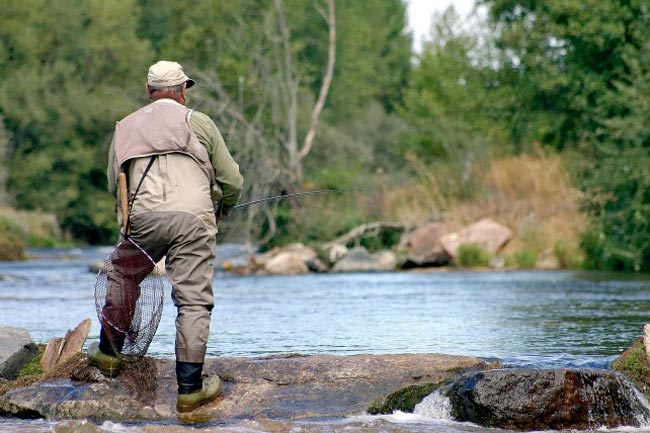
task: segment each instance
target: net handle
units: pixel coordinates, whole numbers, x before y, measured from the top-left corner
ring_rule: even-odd
[[[124,234],[128,234],[128,219],[129,213],[127,185],[127,180],[126,175],[122,170],[118,175],[118,187],[120,208],[122,219],[122,230]]]

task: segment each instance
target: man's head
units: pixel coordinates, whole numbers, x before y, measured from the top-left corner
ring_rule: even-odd
[[[184,104],[185,102],[185,93],[186,89],[194,85],[194,81],[186,76],[181,65],[176,62],[168,61],[159,61],[150,67],[148,72],[146,88],[150,99],[155,100],[163,98],[170,98]]]

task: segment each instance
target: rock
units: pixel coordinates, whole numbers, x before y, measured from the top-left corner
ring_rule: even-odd
[[[316,252],[312,247],[308,247],[301,243],[292,243],[294,244],[289,244],[285,246],[282,250],[283,251],[292,253],[301,258],[304,262],[308,262],[318,258]]]
[[[282,251],[280,247],[276,247],[272,249],[261,254],[256,254],[253,256],[255,263],[259,266],[264,267],[268,261],[278,254]]]
[[[338,244],[333,246],[332,246],[329,251],[329,259],[330,263],[335,263],[344,257],[348,252],[348,248],[342,245]]]
[[[406,238],[401,242],[403,246],[408,251],[407,260],[404,267],[409,268],[413,267],[440,266],[448,264],[450,260],[450,256],[445,250],[439,239],[446,233],[443,225],[439,223],[429,223],[408,234]]]
[[[498,369],[466,374],[444,389],[443,393],[451,399],[451,416],[458,421],[475,423],[484,427],[527,431],[536,430],[592,430],[603,427],[612,428],[623,426],[639,426],[650,421],[650,411],[640,400],[632,384],[617,372],[606,370],[576,369]]]
[[[205,374],[219,374],[224,382],[224,395],[212,403],[197,411],[193,414],[226,423],[242,419],[262,420],[267,419],[301,420],[311,418],[333,418],[365,413],[370,407],[382,406],[385,399],[398,390],[416,385],[433,384],[437,386],[456,377],[464,371],[483,368],[485,364],[478,358],[435,354],[405,354],[401,355],[360,355],[342,356],[328,355],[298,356],[292,355],[263,358],[207,358],[204,370]],[[100,423],[105,420],[118,421],[177,421],[175,406],[176,395],[175,362],[171,359],[156,360],[155,377],[150,379],[155,389],[149,394],[153,400],[138,398],[123,373],[116,379],[76,384],[67,379],[35,384],[8,392],[0,397],[0,416],[15,416],[19,415],[52,419],[89,419]],[[149,381],[140,377],[141,382]]]
[[[492,254],[496,253],[511,239],[512,231],[508,228],[490,219],[485,218],[462,229],[460,232],[447,234],[440,238],[440,242],[447,253],[453,258],[457,257],[458,249],[462,244],[475,244]]]
[[[16,378],[21,368],[31,360],[39,350],[31,339],[28,331],[19,328],[0,326],[0,378],[12,379]]]
[[[72,331],[69,330],[63,338],[54,338],[48,343],[40,363],[42,370],[47,373],[70,358],[74,354],[80,352],[87,337],[91,326],[91,320],[88,318],[83,321]]]
[[[379,265],[380,269],[388,271],[393,270],[397,267],[398,260],[396,254],[387,250],[383,250],[385,251],[380,251],[374,254],[373,257]]]
[[[272,258],[265,264],[264,268],[269,274],[280,275],[285,275],[304,274],[310,272],[308,267],[300,255],[295,253],[283,251]]]
[[[334,265],[333,270],[336,272],[362,272],[385,271],[394,270],[397,260],[393,253],[385,254],[388,252],[380,252],[372,255],[362,246],[351,248],[346,255]]]
[[[318,272],[323,272],[327,271],[327,266],[319,259],[315,250],[300,243],[294,243],[281,248],[277,247],[265,253],[254,256],[254,263],[258,266],[262,266],[267,273],[284,275],[299,274],[305,273],[309,271]]]
[[[648,337],[646,333],[643,338],[639,338],[636,342],[611,364],[611,369],[622,373],[634,383],[637,389],[644,393],[650,399],[650,362],[648,356],[648,350],[647,345]],[[650,326],[645,324],[644,333],[648,331]]]

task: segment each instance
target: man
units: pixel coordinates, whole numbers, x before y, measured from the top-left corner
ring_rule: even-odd
[[[127,219],[127,233],[130,239],[146,251],[155,262],[166,256],[165,268],[172,285],[172,299],[177,308],[175,354],[178,388],[177,411],[189,412],[215,398],[221,390],[221,382],[216,375],[202,382],[201,376],[206,351],[213,300],[212,281],[218,219],[227,214],[239,199],[243,181],[238,165],[232,158],[217,127],[207,115],[185,107],[187,89],[195,85],[177,62],[161,61],[149,67],[146,90],[152,103],[132,113],[117,124],[109,153],[107,174],[110,193],[118,197],[118,172],[124,171],[128,180],[130,207]],[[125,338],[113,335],[103,323],[100,341],[89,348],[89,361],[104,373],[113,376],[119,372],[120,362],[118,356]],[[138,284],[148,273],[140,269],[131,271],[138,274]],[[108,302],[102,313],[110,314]]]

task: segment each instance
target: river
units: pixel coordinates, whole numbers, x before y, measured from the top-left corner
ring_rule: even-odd
[[[477,356],[487,360],[498,360],[508,366],[605,368],[642,334],[643,325],[650,320],[650,279],[643,276],[625,276],[573,271],[417,271],[411,272],[336,274],[314,274],[299,276],[233,276],[217,272],[214,283],[216,301],[207,356],[255,356],[285,353],[317,354],[324,353],[343,355],[359,353],[440,353]],[[93,299],[94,274],[88,271],[89,264],[104,258],[110,248],[90,248],[67,250],[33,250],[33,259],[18,263],[0,263],[0,324],[26,328],[38,344],[61,336],[88,316],[94,321],[86,345],[97,340],[99,331]],[[364,432],[441,431],[451,433],[489,430],[423,415],[397,414],[383,417],[358,416],[351,419],[293,423],[291,429],[304,432],[337,431]],[[173,357],[174,311],[167,285],[161,324],[149,349],[149,356]],[[0,419],[0,432],[86,432],[78,423]],[[282,431],[289,427],[251,421],[235,426],[204,426],[205,430],[188,431]],[[128,426],[106,423],[95,431],[111,432],[186,431],[180,426]],[[222,258],[239,254],[238,246],[221,246],[218,252]],[[628,431],[650,431],[645,429],[624,429]]]

